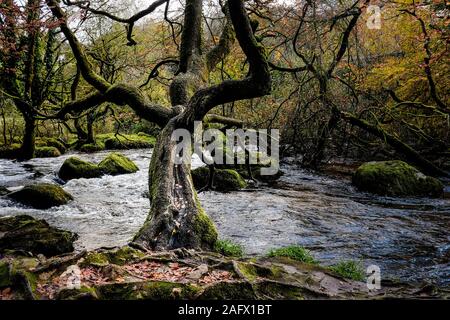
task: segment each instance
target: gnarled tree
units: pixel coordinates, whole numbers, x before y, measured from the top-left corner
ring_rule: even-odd
[[[60,110],[57,116],[62,117],[69,112],[85,110],[106,101],[121,105],[128,105],[142,118],[159,125],[162,129],[152,156],[149,172],[149,183],[151,207],[149,215],[144,225],[133,240],[137,244],[153,249],[161,249],[182,247],[210,249],[214,244],[218,236],[215,227],[203,210],[197,198],[190,173],[190,164],[175,165],[176,143],[172,138],[172,133],[179,127],[193,132],[194,121],[202,120],[211,109],[224,103],[266,95],[270,92],[271,82],[269,70],[263,48],[256,41],[251,24],[242,0],[229,0],[223,8],[227,20],[220,39],[216,46],[206,52],[202,38],[202,18],[203,4],[202,0],[186,0],[183,28],[179,53],[178,70],[170,86],[171,106],[163,106],[150,103],[139,88],[123,84],[111,84],[94,72],[83,47],[68,25],[66,14],[59,5],[57,0],[46,0],[53,14],[60,22],[60,27],[72,49],[82,76],[96,91],[92,94],[70,103]],[[248,76],[240,80],[226,80],[219,84],[208,86],[208,74],[229,51],[230,45],[237,40],[249,64]],[[143,12],[148,14],[167,1],[157,1]],[[130,23],[130,19],[123,19],[125,23]],[[144,16],[136,13],[137,17]]]

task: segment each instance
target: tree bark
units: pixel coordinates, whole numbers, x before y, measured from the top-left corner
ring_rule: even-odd
[[[175,165],[175,150],[176,142],[171,139],[173,131],[176,127],[176,119],[172,119],[162,130],[159,136],[158,141],[153,153],[149,170],[149,190],[151,207],[148,219],[132,241],[140,245],[156,250],[181,247],[211,249],[216,241],[217,237],[217,232],[214,225],[201,206],[192,181],[189,164]]]
[[[18,158],[21,160],[25,160],[30,159],[34,157],[35,149],[35,138],[36,124],[36,120],[32,117],[24,117],[25,123],[25,128],[24,132],[23,141],[20,149]]]

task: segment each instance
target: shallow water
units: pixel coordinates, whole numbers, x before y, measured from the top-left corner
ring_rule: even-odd
[[[382,277],[417,282],[425,281],[444,286],[450,286],[450,199],[402,198],[380,197],[358,192],[347,181],[313,173],[285,164],[281,167],[285,173],[276,184],[232,193],[205,192],[200,194],[201,202],[216,224],[221,237],[240,243],[248,254],[260,254],[279,246],[298,244],[310,249],[314,256],[325,265],[347,259],[360,260],[366,266],[376,263],[381,269]],[[45,219],[51,224],[78,233],[80,237],[76,244],[78,248],[92,249],[126,244],[143,223],[148,213],[149,203],[147,197],[147,174],[151,150],[131,150],[122,152],[136,163],[140,169],[137,173],[117,176],[104,176],[100,178],[70,180],[63,188],[76,198],[67,205],[47,210],[38,210],[22,207],[0,196],[0,216],[26,214]],[[58,181],[55,174],[68,155],[55,158],[41,158],[19,163],[8,160],[0,160],[0,185],[12,189],[37,181]],[[108,152],[77,155],[84,159],[99,162]],[[196,158],[193,167],[201,164]]]

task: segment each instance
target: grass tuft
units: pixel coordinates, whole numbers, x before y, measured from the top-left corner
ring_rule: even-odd
[[[223,255],[231,257],[242,257],[243,255],[243,250],[241,246],[232,242],[233,241],[227,240],[217,240],[215,244],[215,251]]]
[[[365,278],[365,274],[364,269],[361,263],[360,262],[354,261],[348,260],[350,261],[342,261],[337,264],[330,267],[329,268],[329,269],[343,277],[346,278],[358,281],[363,281]]]
[[[305,263],[316,264],[318,263],[311,254],[308,250],[300,246],[289,246],[285,247],[271,250],[268,254],[269,257],[287,257],[297,261],[300,261]]]

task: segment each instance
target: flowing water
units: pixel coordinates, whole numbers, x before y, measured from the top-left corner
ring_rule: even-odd
[[[273,185],[229,193],[205,192],[200,194],[201,202],[216,224],[221,237],[232,240],[242,245],[248,254],[262,254],[273,248],[294,244],[302,245],[310,250],[317,260],[326,265],[349,259],[359,260],[366,266],[373,264],[380,266],[382,278],[413,282],[426,282],[450,287],[450,199],[404,198],[381,197],[359,192],[346,180],[312,173],[285,163],[282,167],[284,175]],[[50,224],[78,233],[80,237],[76,244],[78,248],[92,249],[126,244],[143,223],[149,210],[149,201],[147,197],[147,179],[151,150],[131,150],[122,152],[136,163],[140,169],[137,173],[117,176],[104,176],[100,178],[71,180],[62,187],[72,194],[75,200],[64,206],[43,210],[30,209],[16,204],[5,197],[0,197],[0,216],[26,214],[47,220]],[[11,190],[38,181],[59,182],[55,174],[68,155],[55,158],[42,158],[21,162],[0,159],[0,186],[6,186]],[[99,162],[108,152],[77,155],[86,160]],[[201,164],[198,159],[194,159],[193,168]]]

